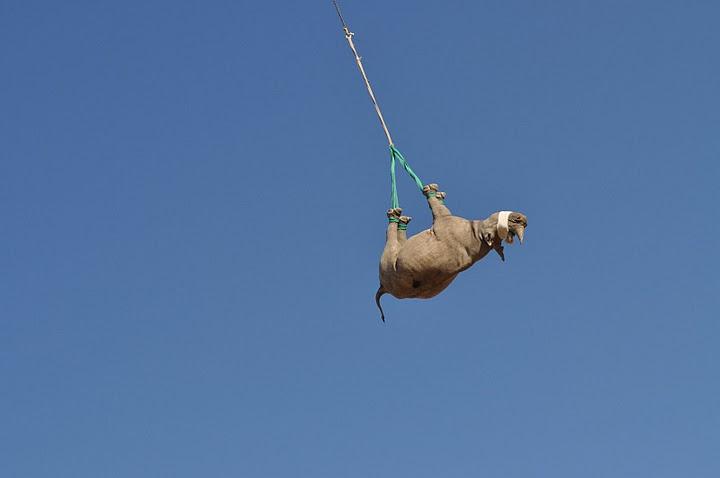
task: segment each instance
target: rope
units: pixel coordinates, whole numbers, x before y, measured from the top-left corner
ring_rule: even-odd
[[[339,6],[336,1],[337,0],[333,0],[333,5],[334,5],[339,18],[342,24],[344,29],[348,27],[347,26],[341,13]]]
[[[332,1],[342,25],[345,37],[354,55],[356,63],[363,78],[367,90],[381,124],[389,145],[391,156],[390,174],[391,176],[391,207],[395,208],[399,207],[399,201],[397,192],[396,177],[396,161],[400,163],[422,192],[423,187],[423,183],[411,168],[404,157],[395,147],[393,141],[370,83],[362,63],[362,60],[358,53],[353,41],[354,33],[350,31],[342,15],[338,4],[336,0]]]

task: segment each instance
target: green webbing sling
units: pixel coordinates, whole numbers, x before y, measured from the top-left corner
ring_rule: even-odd
[[[390,173],[391,177],[391,208],[399,208],[399,201],[397,192],[396,175],[396,161],[400,162],[407,173],[411,176],[418,188],[422,191],[423,189],[423,184],[419,177],[415,173],[410,166],[402,154],[391,143],[390,147],[391,159]]]

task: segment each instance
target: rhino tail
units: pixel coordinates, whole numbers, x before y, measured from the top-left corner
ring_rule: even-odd
[[[380,303],[380,299],[387,291],[383,288],[382,284],[377,291],[375,297],[376,302],[377,306],[381,313],[381,318],[383,322],[385,322],[385,318],[384,313],[382,307]]]

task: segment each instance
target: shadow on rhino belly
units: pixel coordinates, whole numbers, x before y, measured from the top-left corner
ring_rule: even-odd
[[[398,284],[391,290],[387,290],[390,294],[399,299],[412,298],[428,299],[434,297],[439,294],[448,287],[457,276],[457,274],[450,277],[439,280],[435,279],[413,280],[404,284]]]

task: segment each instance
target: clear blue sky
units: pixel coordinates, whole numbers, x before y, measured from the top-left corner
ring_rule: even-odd
[[[541,477],[720,477],[720,358],[718,219],[720,167],[720,3],[713,1],[343,1],[342,5],[398,146],[425,181],[440,183],[455,214],[480,219],[500,209],[520,210],[530,217],[525,245],[506,248],[507,263],[489,255],[435,299],[415,302],[384,298],[388,324],[381,324],[373,299],[389,201],[387,148],[330,2],[195,1],[63,2],[5,0],[0,7],[0,471],[2,477]],[[403,175],[399,191],[414,234],[431,224],[424,200]]]

